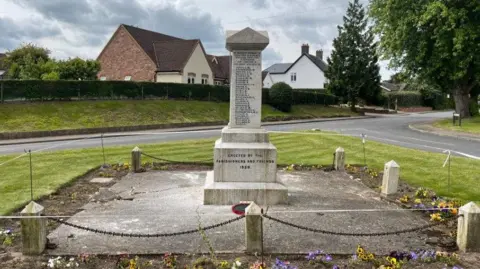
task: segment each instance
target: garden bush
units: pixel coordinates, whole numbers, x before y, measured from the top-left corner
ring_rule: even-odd
[[[286,112],[290,112],[293,101],[292,99],[293,97],[293,91],[290,85],[287,84],[282,82],[278,82],[278,83],[273,84],[269,91],[269,104],[281,111]]]
[[[479,108],[478,101],[471,99],[470,99],[469,103],[469,107],[470,115],[473,116],[478,116],[480,115],[479,110]]]
[[[420,92],[416,91],[396,91],[394,92],[390,92],[385,94],[386,98],[387,98],[387,102],[389,102],[391,107],[395,105],[395,100],[398,100],[398,104],[397,102],[398,107],[412,107],[423,106],[422,94]]]

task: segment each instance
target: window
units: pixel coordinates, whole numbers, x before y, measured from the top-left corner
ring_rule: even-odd
[[[131,80],[131,76],[125,76],[124,80],[126,81],[130,81]]]
[[[194,73],[188,73],[188,80],[187,78],[188,84],[195,84],[195,80],[196,74]]]
[[[106,77],[105,76],[101,76],[100,79],[101,81],[105,81],[106,79]]]
[[[222,85],[220,81],[215,81],[215,85]]]
[[[201,83],[204,84],[208,84],[208,80],[209,76],[205,74],[202,74],[201,77],[202,78]]]
[[[294,82],[296,81],[297,77],[296,78],[296,73],[291,73],[291,81]]]

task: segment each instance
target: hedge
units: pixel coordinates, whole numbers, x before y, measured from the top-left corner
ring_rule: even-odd
[[[27,100],[31,101],[46,100],[73,100],[96,99],[145,99],[154,98],[209,101],[228,102],[230,96],[229,87],[213,85],[166,83],[121,81],[66,81],[62,80],[56,81],[30,80],[0,80],[1,88],[1,96],[0,101],[9,100]],[[293,92],[293,104],[316,104],[331,105],[339,103],[336,96],[325,94],[323,89],[295,89]],[[267,104],[269,103],[268,89],[262,89],[262,103]]]
[[[421,93],[416,91],[397,91],[393,92],[390,92],[385,94],[386,99],[385,101],[390,104],[390,108],[395,106],[395,100],[397,100],[397,103],[398,107],[410,107],[423,106],[423,98]]]

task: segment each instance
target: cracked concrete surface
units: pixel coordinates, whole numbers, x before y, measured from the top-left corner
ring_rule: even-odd
[[[169,171],[152,172],[128,175],[108,190],[120,198],[101,203],[92,202],[84,206],[84,210],[68,220],[73,223],[103,230],[127,233],[166,233],[196,229],[200,222],[204,227],[237,217],[231,211],[231,206],[203,206],[203,189],[206,172]],[[286,173],[279,171],[279,180],[289,188],[289,205],[265,208],[269,215],[298,224],[321,229],[346,232],[381,232],[416,227],[427,223],[421,216],[413,212],[399,211],[367,212],[315,212],[327,209],[398,209],[398,207],[380,200],[379,195],[362,184],[349,178],[346,173],[315,171]],[[352,254],[359,243],[378,254],[383,254],[393,250],[410,250],[429,247],[425,244],[426,234],[420,232],[394,236],[372,237],[353,237],[324,235],[296,229],[266,220],[264,224],[264,251],[271,253],[303,253],[316,249],[338,254]],[[112,254],[127,252],[133,254],[148,254],[169,252],[192,253],[208,251],[206,244],[198,233],[173,237],[153,238],[126,238],[100,235],[62,225],[49,235],[51,242],[58,244],[58,249],[48,251],[53,255],[77,254],[81,253]],[[221,252],[244,252],[244,219],[206,232],[215,250]]]

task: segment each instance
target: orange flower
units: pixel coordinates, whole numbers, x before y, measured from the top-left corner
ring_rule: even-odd
[[[454,209],[451,209],[451,213],[454,215],[457,215],[458,211],[455,207]]]

